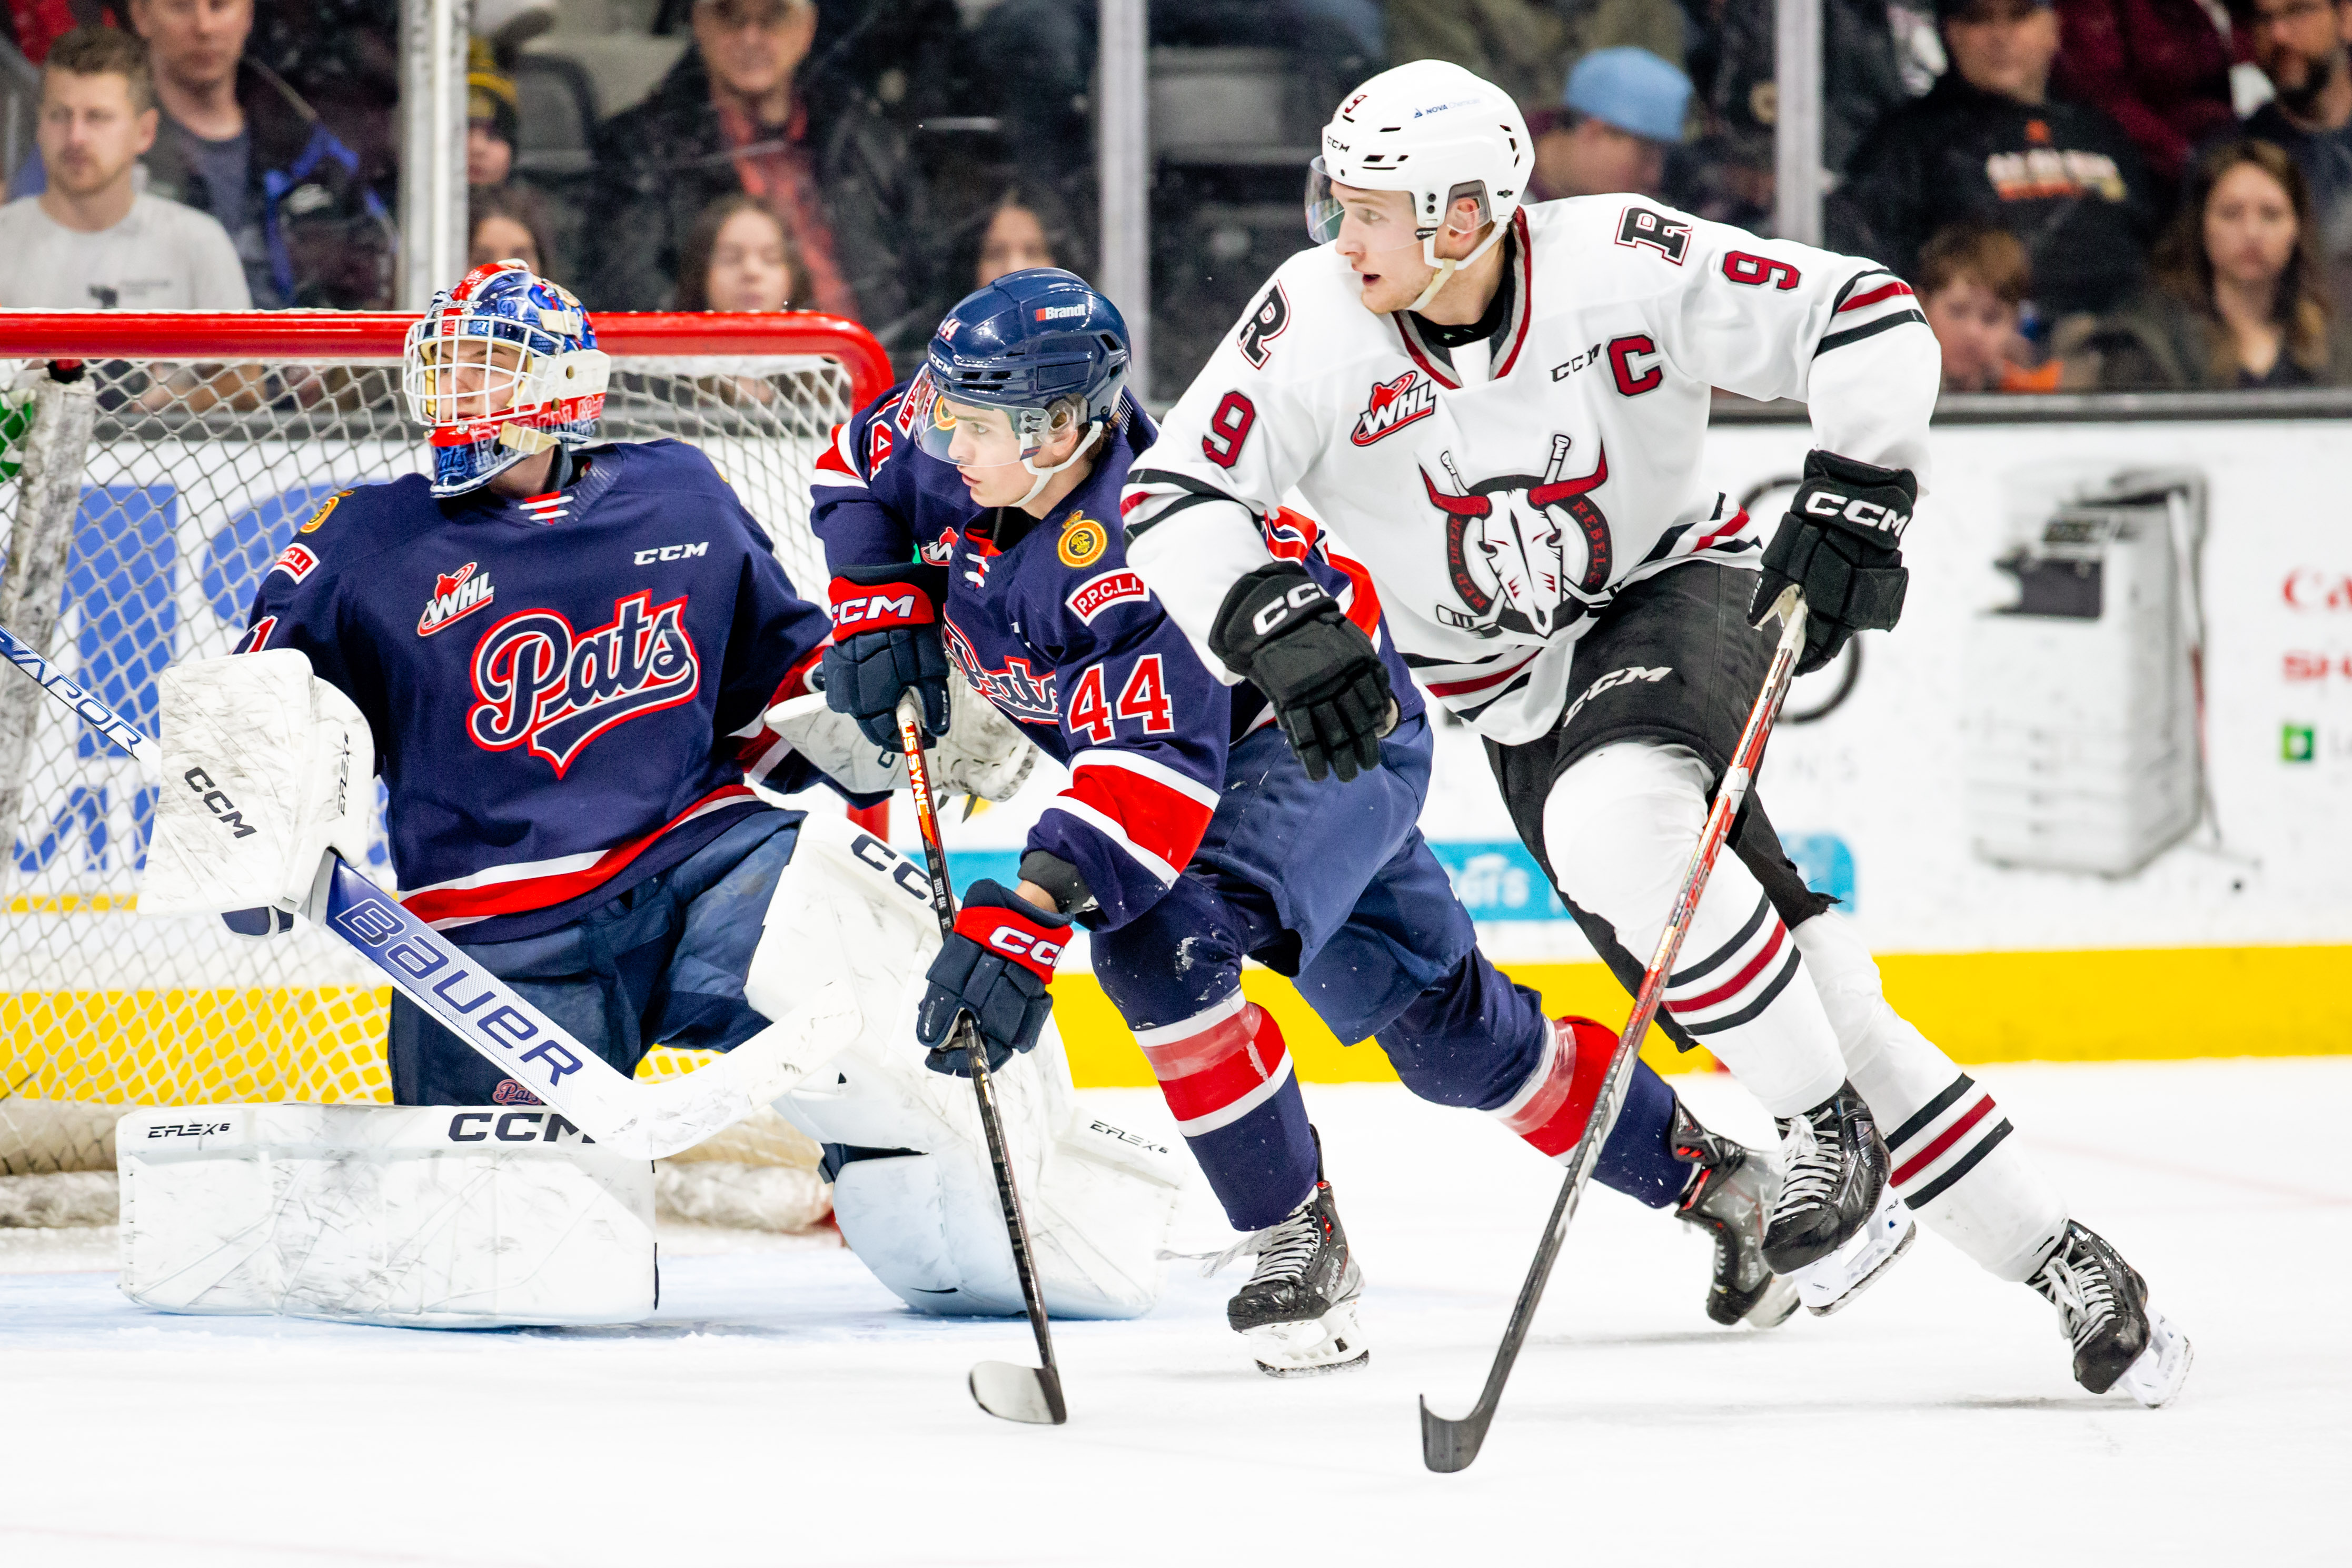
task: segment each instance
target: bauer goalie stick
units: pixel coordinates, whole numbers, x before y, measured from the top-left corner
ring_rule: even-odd
[[[1467,1468],[1478,1454],[1602,1145],[1618,1119],[1642,1040],[1651,1026],[1700,898],[1747,795],[1803,647],[1806,612],[1800,587],[1792,584],[1781,593],[1763,619],[1779,618],[1782,627],[1767,675],[1719,786],[1608,1069],[1601,1091],[1569,1163],[1570,1169],[1475,1406],[1458,1420],[1437,1415],[1423,1397],[1420,1407],[1424,1462],[1433,1472],[1453,1473]]]
[[[395,987],[474,1049],[595,1141],[626,1156],[656,1159],[677,1153],[764,1107],[855,1040],[862,1018],[845,981],[828,981],[805,1005],[703,1068],[656,1083],[636,1083],[580,1043],[482,965],[412,914],[331,849],[323,858],[302,911],[383,971]],[[161,765],[162,746],[56,668],[47,658],[0,626],[0,655],[119,748],[142,762]]]
[[[982,1409],[1003,1419],[1034,1424],[1064,1425],[1067,1416],[1028,1231],[1017,1190],[985,1046],[969,1012],[959,1011],[950,1033],[950,1046],[964,1049],[1016,1271],[1042,1363],[1038,1368],[992,1360],[974,1364],[968,1378],[971,1394]],[[929,875],[932,902],[943,941],[952,938],[956,915],[954,898],[930,787],[918,696],[911,690],[902,695],[896,716]]]

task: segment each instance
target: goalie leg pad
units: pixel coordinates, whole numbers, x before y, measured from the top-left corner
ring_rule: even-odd
[[[421,1327],[624,1323],[644,1319],[657,1303],[652,1165],[603,1151],[556,1112],[522,1107],[404,1108],[275,1104],[137,1110],[118,1123],[124,1293],[137,1303],[172,1312],[289,1316]]]
[[[1827,911],[1798,926],[1793,933],[1831,1017],[1854,1087],[1869,1103],[1889,1143],[1893,1189],[1932,1228],[1998,1278],[2024,1281],[2057,1245],[2069,1217],[2063,1196],[2011,1136],[2011,1126],[1990,1096],[1885,1001],[1876,963],[1851,923]]]
[[[848,975],[864,1016],[856,1043],[776,1102],[779,1111],[833,1154],[835,1215],[850,1247],[885,1285],[919,1310],[952,1315],[1019,1313],[1024,1308],[971,1084],[926,1070],[913,1025],[923,976],[940,942],[923,868],[842,819],[812,816],[775,890],[745,991],[767,1016],[783,1016],[823,981]],[[1049,1025],[1038,1047],[993,1075],[1049,1312],[1065,1317],[1132,1317],[1150,1309],[1160,1290],[1160,1250],[1183,1177],[1174,1151],[1089,1114],[1076,1101],[1058,1035]]]

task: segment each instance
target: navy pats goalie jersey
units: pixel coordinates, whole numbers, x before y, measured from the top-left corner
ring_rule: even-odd
[[[387,826],[404,904],[421,919],[476,941],[509,940],[553,928],[688,856],[747,814],[763,810],[746,776],[789,791],[822,778],[762,725],[768,705],[798,690],[830,628],[824,610],[798,597],[761,530],[701,451],[676,441],[591,447],[577,459],[585,468],[562,491],[514,501],[484,490],[436,502],[421,475],[346,491],[308,521],[265,574],[240,651],[297,647],[368,717],[389,795]]]

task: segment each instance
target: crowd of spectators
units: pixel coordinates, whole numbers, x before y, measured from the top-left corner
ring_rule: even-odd
[[[1911,280],[1940,340],[1950,388],[2004,391],[2352,385],[2352,0],[1824,0],[1826,243],[1880,260]],[[601,310],[825,310],[863,321],[905,363],[960,294],[1012,268],[1051,263],[1087,271],[1093,261],[1096,0],[649,0],[643,24],[686,45],[650,91],[592,126],[576,169],[530,160],[515,30],[477,41],[467,83],[471,260],[520,257]],[[0,205],[0,306],[17,308],[378,308],[389,305],[396,243],[396,0],[7,0],[0,26],[42,73],[36,140]],[[1384,63],[1442,57],[1475,68],[1521,98],[1535,141],[1536,198],[1631,192],[1769,232],[1778,100],[1772,0],[1196,0],[1150,8],[1152,44],[1242,79],[1276,80],[1275,121],[1257,149],[1156,149],[1153,260],[1163,395],[1181,386],[1232,312],[1226,300],[1307,240],[1280,213],[1333,95]],[[551,0],[510,0],[495,10],[552,12]]]

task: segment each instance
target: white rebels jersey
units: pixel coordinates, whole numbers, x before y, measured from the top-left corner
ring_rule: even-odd
[[[1122,497],[1129,558],[1220,677],[1236,679],[1206,647],[1216,613],[1235,579],[1269,561],[1262,522],[1292,491],[1370,571],[1399,646],[1431,694],[1496,742],[1518,744],[1542,735],[1561,714],[1573,646],[1624,584],[1698,557],[1754,565],[1764,529],[1700,481],[1711,388],[1810,404],[1816,448],[1927,477],[1927,432],[1939,382],[1939,350],[1907,286],[1874,264],[1705,221],[1635,197],[1603,196],[1546,203],[1516,214],[1512,309],[1496,336],[1445,353],[1422,339],[1412,316],[1367,311],[1353,272],[1329,245],[1294,256],[1210,361],[1132,468]]]

